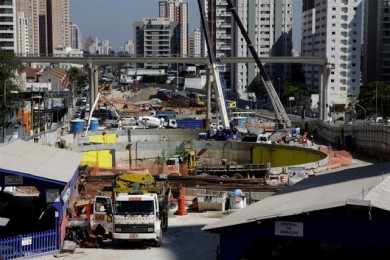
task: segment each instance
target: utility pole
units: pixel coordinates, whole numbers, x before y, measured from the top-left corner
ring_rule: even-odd
[[[177,62],[176,64],[176,89],[178,92],[179,88],[179,66]]]
[[[129,143],[127,147],[128,149],[129,155],[128,153],[129,157],[129,169],[132,169],[132,143]]]

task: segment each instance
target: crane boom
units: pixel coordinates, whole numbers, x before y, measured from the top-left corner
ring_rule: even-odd
[[[217,98],[218,107],[221,114],[222,124],[225,130],[226,129],[230,129],[230,124],[228,115],[226,107],[226,104],[223,92],[223,88],[221,78],[220,72],[217,64],[215,55],[212,51],[210,42],[208,29],[204,16],[205,15],[203,9],[201,2],[201,0],[198,0],[198,4],[200,12],[200,15],[204,33],[208,54],[211,69],[213,72],[214,81],[216,86]]]
[[[227,4],[227,8],[232,14],[242,34],[255,61],[259,69],[260,73],[260,78],[269,96],[279,122],[286,127],[291,127],[291,122],[285,109],[278,95],[273,86],[272,82],[266,72],[264,67],[250,38],[238,14],[234,5],[233,5],[231,0],[226,0]]]

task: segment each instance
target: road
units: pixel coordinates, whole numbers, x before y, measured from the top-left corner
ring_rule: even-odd
[[[110,248],[110,246],[106,249],[77,249],[75,253],[71,255],[59,255],[62,257],[47,256],[36,259],[52,260],[56,259],[73,260],[100,260],[113,259],[117,260],[126,259],[159,260],[185,259],[188,260],[212,260],[216,259],[216,251],[218,242],[218,238],[216,235],[200,231],[203,226],[218,220],[217,216],[204,213],[200,214],[192,213],[184,217],[175,216],[169,219],[169,229],[165,235],[162,247],[157,248],[136,244],[122,245],[118,248]]]

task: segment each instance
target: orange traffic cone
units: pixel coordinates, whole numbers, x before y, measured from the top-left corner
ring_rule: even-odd
[[[188,215],[185,203],[185,189],[186,188],[182,187],[180,189],[178,201],[178,209],[175,214],[181,216]]]

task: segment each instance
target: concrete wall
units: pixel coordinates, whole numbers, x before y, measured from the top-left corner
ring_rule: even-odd
[[[320,122],[313,121],[308,123],[310,131],[314,133],[315,136],[323,140],[326,144],[344,147],[354,152],[375,157],[377,159],[390,159],[390,126],[383,125],[367,124],[336,126]]]
[[[198,139],[198,134],[202,131],[193,129],[136,129],[134,130],[130,130],[131,142],[135,142],[144,141],[150,142],[167,141],[167,142],[174,141],[187,141],[194,140]]]
[[[282,167],[294,165],[302,165],[320,161],[326,157],[323,153],[315,150],[311,150],[298,147],[287,146],[265,145],[258,145],[252,149],[252,162],[255,164],[262,164],[271,163],[271,167]]]
[[[205,151],[200,159],[201,163],[216,165],[220,165],[223,159],[227,159],[238,164],[264,164],[271,163],[271,167],[285,167],[295,165],[300,165],[304,166],[307,164],[311,168],[315,168],[321,166],[322,161],[326,160],[326,155],[319,151],[292,146],[273,145],[248,143],[230,142],[200,142],[196,142],[197,151],[203,150]]]

